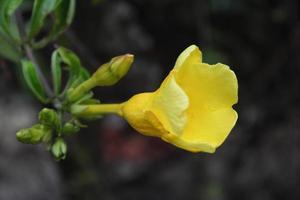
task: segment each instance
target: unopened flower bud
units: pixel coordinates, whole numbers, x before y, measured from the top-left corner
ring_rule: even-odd
[[[67,146],[65,142],[62,138],[57,138],[55,142],[52,146],[51,150],[54,157],[58,160],[65,159],[67,151]]]
[[[37,144],[43,142],[47,142],[51,136],[51,129],[48,127],[41,124],[37,124],[29,128],[25,129],[21,129],[21,130],[17,132],[16,136],[19,141],[23,143],[32,144]]]
[[[65,135],[71,135],[76,133],[79,132],[80,128],[74,124],[70,122],[66,122],[68,123],[65,123],[62,129],[62,133]]]
[[[54,128],[59,129],[60,123],[59,117],[58,116],[56,112],[52,109],[45,108],[41,110],[39,114],[39,122],[44,125],[51,127],[56,127]]]
[[[122,77],[126,75],[132,64],[135,57],[131,54],[126,54],[124,55],[115,57],[111,59],[111,61],[101,66],[92,76],[97,86],[109,86],[114,84],[118,82]]]
[[[73,102],[78,100],[79,99],[89,91],[93,88],[97,86],[109,86],[114,84],[118,82],[121,78],[125,76],[130,68],[134,60],[134,56],[131,54],[126,54],[124,55],[115,57],[111,59],[111,61],[100,66],[96,72],[92,75],[93,76],[75,88],[73,89],[68,92],[68,98],[70,102]]]

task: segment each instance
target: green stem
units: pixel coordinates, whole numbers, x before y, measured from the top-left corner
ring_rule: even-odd
[[[93,78],[92,77],[82,83],[73,90],[69,95],[68,99],[72,102],[76,101],[77,100],[94,87],[95,87],[95,83]]]
[[[96,105],[73,105],[71,108],[71,113],[77,116],[94,116],[106,114],[116,114],[120,116],[123,116],[122,109],[123,104],[98,104]]]

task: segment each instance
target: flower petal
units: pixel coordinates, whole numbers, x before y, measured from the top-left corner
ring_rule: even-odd
[[[179,85],[181,86],[188,96],[190,101],[190,105],[187,112],[188,119],[187,124],[181,137],[182,141],[189,141],[193,143],[208,144],[213,148],[215,148],[222,144],[237,120],[237,113],[230,107],[238,101],[237,91],[237,80],[234,72],[230,70],[228,66],[219,63],[215,65],[210,65],[203,63],[197,63],[195,64],[186,65],[176,72],[176,79]]]
[[[149,111],[153,113],[165,128],[169,132],[179,135],[183,132],[187,119],[186,118],[186,111],[189,105],[189,101],[188,97],[185,93],[176,82],[174,75],[173,76],[172,71],[162,84],[160,88],[156,91],[150,107],[149,105]]]
[[[202,63],[202,54],[198,47],[195,45],[191,45],[182,52],[177,59],[175,65],[174,69],[179,70],[182,68],[185,68],[185,66],[193,65],[197,63]]]
[[[178,137],[178,136],[171,133],[167,134],[166,134],[161,137],[163,140],[185,150],[193,152],[203,152],[214,153],[215,151],[215,147],[212,146],[208,143],[201,142],[197,141],[190,140],[186,140],[181,137]]]
[[[189,121],[185,129],[181,139],[187,142],[189,141],[193,143],[198,143],[202,144],[204,143],[208,145],[212,148],[216,148],[221,145],[229,134],[231,130],[235,124],[237,120],[237,113],[231,108],[227,108],[225,109],[220,109],[220,110],[204,112],[199,115],[189,115]],[[196,146],[197,151],[206,151],[206,149],[202,149],[201,144],[197,150]],[[191,113],[194,114],[196,113]]]
[[[229,67],[223,64],[219,63],[214,65],[210,65],[205,63],[200,64],[188,65],[176,72],[176,82],[180,85],[190,98],[191,103],[191,107],[197,106],[197,109],[214,110],[224,107],[229,107],[236,103],[238,99],[238,86],[236,77],[233,71],[231,71]]]

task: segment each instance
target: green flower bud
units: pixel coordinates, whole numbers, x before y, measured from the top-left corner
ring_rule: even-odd
[[[62,138],[57,138],[55,142],[52,146],[51,150],[54,157],[58,160],[65,159],[67,151],[67,146],[65,142]]]
[[[62,133],[67,136],[70,135],[74,134],[78,132],[79,132],[80,128],[74,124],[69,122],[65,123],[62,129]]]
[[[47,142],[50,140],[52,132],[50,128],[44,125],[40,124],[36,124],[30,128],[25,129],[21,129],[21,130],[17,132],[16,136],[19,141],[23,143],[32,144],[37,144],[43,142]]]
[[[39,114],[39,122],[44,125],[51,127],[55,127],[58,130],[60,126],[60,121],[58,116],[56,112],[52,109],[45,108],[41,110]]]
[[[73,102],[81,98],[82,96],[93,88],[97,86],[109,86],[114,84],[118,82],[121,78],[125,76],[130,68],[134,60],[134,56],[130,54],[126,54],[124,55],[112,58],[111,61],[100,66],[96,72],[92,75],[92,77],[87,80],[71,91],[68,92],[68,98],[70,102]]]
[[[118,82],[122,77],[126,75],[130,68],[133,62],[134,58],[134,56],[130,54],[126,54],[124,55],[112,58],[110,62],[104,64],[92,75],[92,79],[94,79],[96,85],[99,86],[109,86],[114,84]]]

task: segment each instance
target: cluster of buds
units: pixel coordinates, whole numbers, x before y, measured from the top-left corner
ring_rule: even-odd
[[[80,120],[84,119],[98,119],[100,115],[94,116],[91,115],[79,118],[72,114],[70,110],[77,105],[97,104],[100,102],[93,98],[93,93],[90,91],[97,86],[109,86],[118,82],[122,77],[126,75],[134,60],[134,56],[130,54],[125,54],[125,55],[114,57],[108,62],[100,66],[96,72],[78,84],[78,80],[82,80],[82,76],[80,76],[71,84],[67,88],[65,95],[59,94],[53,104],[54,109],[45,108],[40,111],[39,116],[39,123],[34,125],[30,128],[22,129],[16,134],[18,140],[23,143],[30,144],[37,144],[44,143],[52,153],[54,157],[58,160],[64,159],[66,157],[67,149],[67,145],[63,138],[79,132],[81,128],[85,127]],[[56,59],[58,53],[67,64],[74,65],[80,65],[79,61],[71,51],[60,47],[53,55],[53,60],[57,63]],[[53,74],[55,80],[57,76],[57,73],[61,73],[56,67]]]
[[[71,122],[67,122],[62,126],[60,117],[55,110],[46,108],[45,108],[40,111],[39,116],[39,123],[34,125],[29,128],[19,130],[16,135],[18,140],[23,143],[30,144],[38,144],[43,143],[47,144],[48,148],[52,152],[54,156],[57,160],[64,159],[66,156],[67,150],[67,146],[62,137],[70,135],[77,133],[80,129],[76,124]]]

